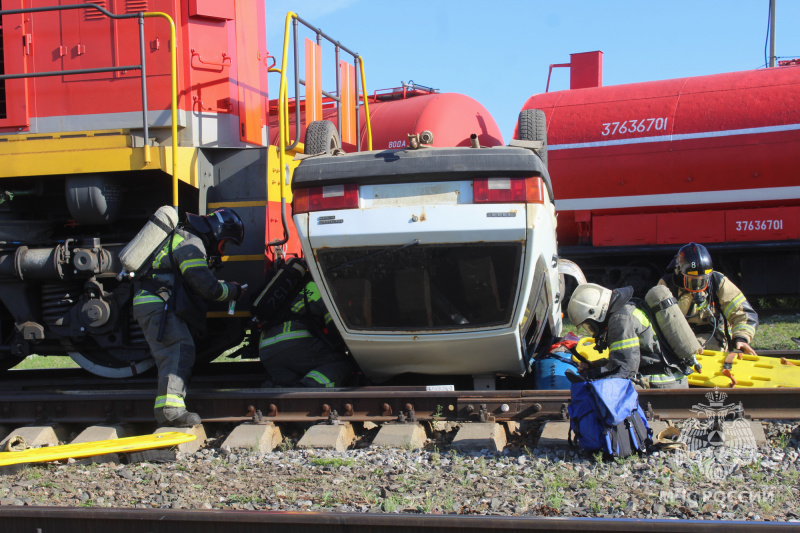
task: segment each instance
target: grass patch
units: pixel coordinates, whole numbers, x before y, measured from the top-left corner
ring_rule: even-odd
[[[79,368],[78,364],[68,356],[48,356],[30,355],[12,369],[14,370],[37,369],[64,368]]]
[[[777,315],[763,316],[759,318],[760,322],[757,332],[752,345],[755,350],[776,349],[797,349],[798,347],[790,338],[794,336],[800,336],[800,314],[787,314],[785,315]]]
[[[342,466],[352,466],[354,463],[354,459],[334,458],[324,458],[310,457],[309,462],[314,465],[319,466],[335,468]]]

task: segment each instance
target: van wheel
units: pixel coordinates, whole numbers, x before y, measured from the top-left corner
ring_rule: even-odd
[[[307,128],[305,135],[305,154],[309,155],[325,153],[326,154],[333,154],[334,150],[341,147],[341,143],[338,132],[335,125],[331,122],[326,120],[312,122]]]
[[[547,141],[546,118],[544,112],[538,109],[528,109],[520,112],[518,120],[518,135],[520,140],[533,141],[542,141],[544,145],[541,149],[536,150],[545,167],[547,167]]]

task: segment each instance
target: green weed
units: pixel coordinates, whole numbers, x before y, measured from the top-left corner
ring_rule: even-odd
[[[556,509],[560,509],[560,508],[563,503],[564,499],[564,495],[562,491],[558,491],[554,492],[550,492],[546,497],[545,500],[548,505]]]
[[[42,478],[43,474],[40,468],[25,468],[23,475],[24,479],[31,480],[37,480]]]
[[[343,466],[351,466],[354,464],[354,460],[350,458],[324,458],[310,457],[309,462],[314,465],[319,466],[327,467],[336,468]]]
[[[435,507],[435,500],[433,496],[431,496],[426,490],[425,496],[421,502],[417,506],[417,510],[426,514],[431,514]]]
[[[376,500],[376,495],[373,488],[361,484],[358,488],[360,494],[363,499],[367,504],[372,505]]]
[[[335,504],[337,500],[333,497],[333,493],[329,491],[327,491],[323,493],[322,498],[320,504],[323,507],[330,507],[334,502]]]
[[[381,506],[384,511],[388,513],[392,513],[398,510],[401,506],[405,505],[405,499],[401,498],[394,494],[392,494],[385,498],[382,503]]]

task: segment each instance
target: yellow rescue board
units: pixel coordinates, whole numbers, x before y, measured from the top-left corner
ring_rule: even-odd
[[[725,388],[735,387],[756,388],[800,387],[800,365],[800,361],[794,362],[779,358],[741,354],[732,354],[728,352],[705,350],[696,357],[702,368],[701,372],[694,372],[688,376],[688,381],[691,386],[712,388],[716,387]],[[578,353],[588,360],[594,360],[608,356],[608,350],[600,353],[594,349],[594,339],[590,337],[584,337],[579,340],[576,348]],[[726,359],[731,362],[730,377],[723,372]],[[577,362],[578,358],[572,357]]]
[[[22,463],[55,461],[72,458],[76,459],[114,453],[124,453],[168,447],[195,440],[195,435],[179,432],[165,432],[156,434],[65,445],[37,448],[14,452],[0,452],[0,466]]]
[[[760,388],[791,387],[800,387],[800,366],[793,365],[791,361],[779,358],[741,354],[730,354],[726,352],[705,350],[696,358],[702,366],[701,372],[696,372],[688,376],[689,385],[701,387],[737,387]],[[731,362],[730,377],[723,372],[726,359]]]

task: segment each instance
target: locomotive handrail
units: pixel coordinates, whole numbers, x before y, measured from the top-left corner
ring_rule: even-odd
[[[279,148],[279,166],[281,174],[280,184],[281,198],[282,222],[284,230],[284,239],[271,242],[269,246],[281,246],[290,240],[286,214],[286,189],[290,181],[290,170],[285,161],[285,151],[297,148],[300,143],[300,108],[298,100],[295,105],[295,140],[290,144],[288,114],[288,92],[286,76],[286,68],[288,56],[290,22],[293,22],[295,94],[298,99],[300,81],[299,74],[298,37],[297,24],[301,23],[316,33],[318,44],[321,36],[334,45],[337,64],[340,49],[352,55],[361,75],[361,88],[364,95],[365,119],[367,130],[367,142],[368,150],[372,150],[371,122],[368,109],[366,83],[363,58],[326,34],[320,29],[313,26],[293,12],[288,12],[286,16],[281,68],[277,69],[269,68],[270,72],[278,71],[281,75],[278,102]],[[341,139],[342,129],[341,104],[339,70],[336,69],[336,91],[339,96],[322,91],[324,95],[337,102],[337,126]],[[355,102],[356,110],[357,150],[361,151],[361,141],[358,110],[360,106],[359,102],[358,77],[356,77],[356,95]]]
[[[171,95],[173,183],[173,207],[178,211],[178,183],[177,98],[177,78],[176,31],[174,22],[168,14],[159,12],[143,12],[117,15],[96,4],[72,4],[68,5],[26,8],[6,10],[0,10],[0,16],[17,14],[78,9],[96,9],[106,16],[113,19],[139,19],[140,65],[130,65],[118,67],[106,67],[18,74],[6,74],[0,75],[0,80],[55,76],[136,70],[141,71],[143,129],[144,141],[143,145],[145,163],[151,163],[151,158],[149,140],[149,129],[147,115],[146,67],[144,37],[144,18],[157,17],[166,18],[170,24],[171,42],[170,52],[171,60]]]
[[[167,14],[162,12],[147,12],[142,15],[147,18],[158,17],[166,19],[170,26],[170,39],[171,45],[170,49],[171,101],[171,124],[173,175],[173,206],[178,213],[178,187],[179,183],[178,174],[178,158],[177,103],[177,51],[176,29],[174,20]],[[145,138],[145,146],[149,141]]]

